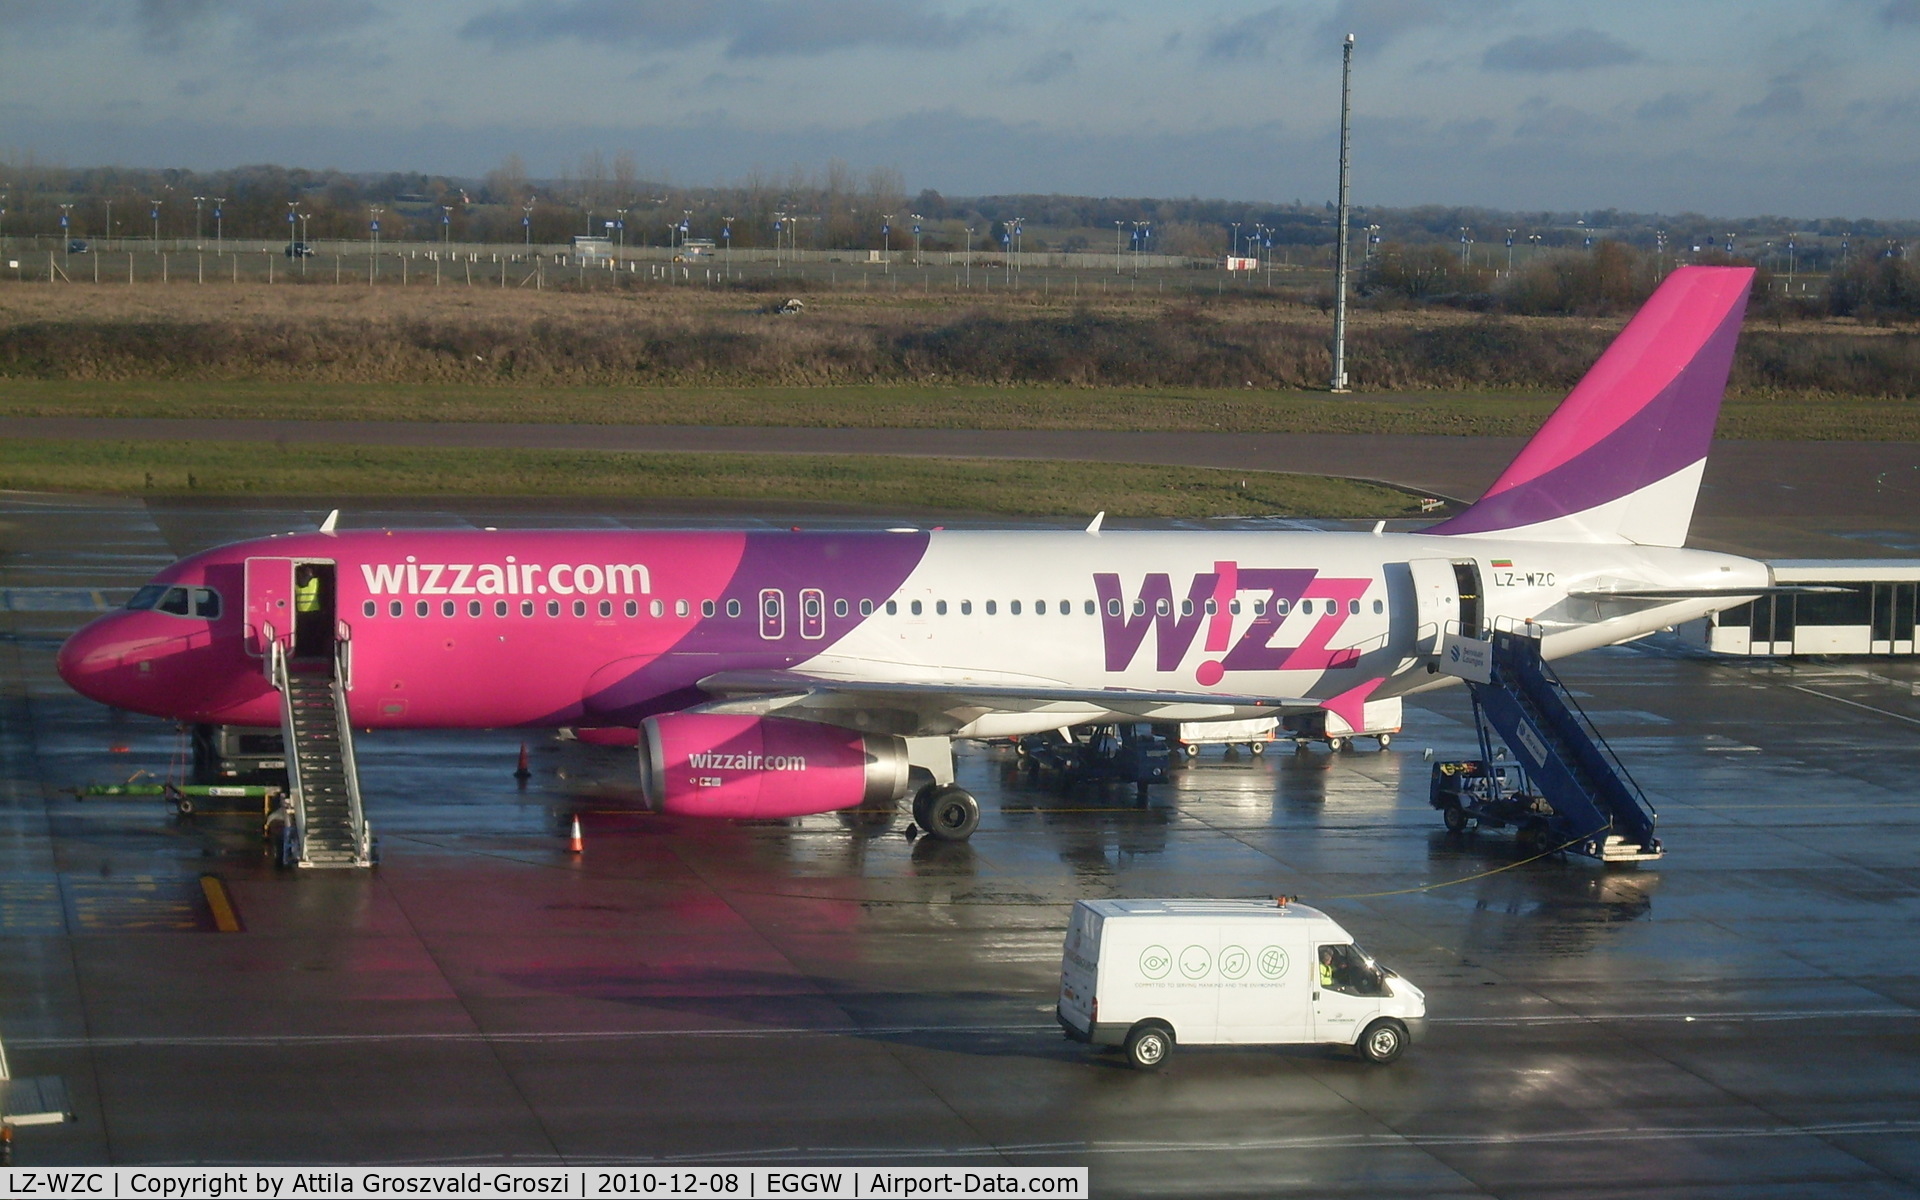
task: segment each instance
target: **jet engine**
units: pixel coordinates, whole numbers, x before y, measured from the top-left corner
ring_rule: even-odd
[[[673,713],[645,720],[640,729],[639,760],[643,796],[651,810],[684,815],[742,818],[776,818],[820,813],[867,804],[896,803],[907,791],[909,769],[905,742],[898,737],[865,735],[816,723],[785,719],[698,713]]]

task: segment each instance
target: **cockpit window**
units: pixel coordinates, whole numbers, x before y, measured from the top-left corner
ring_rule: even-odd
[[[196,617],[211,621],[219,618],[222,606],[219,592],[209,588],[190,588],[157,584],[149,584],[139,589],[126,605],[128,610],[153,610],[183,617]]]

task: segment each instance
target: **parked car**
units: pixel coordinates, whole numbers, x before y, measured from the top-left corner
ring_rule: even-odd
[[[82,239],[71,239],[67,245],[67,253],[72,254],[84,254],[90,252],[90,247],[88,242]]]
[[[311,257],[315,255],[315,251],[309,244],[302,242],[293,242],[288,245],[284,252],[288,258],[297,258]]]

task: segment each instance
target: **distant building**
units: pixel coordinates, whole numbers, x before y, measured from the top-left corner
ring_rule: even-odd
[[[604,259],[611,259],[614,255],[614,247],[610,239],[604,237],[576,236],[572,240],[574,253],[587,262]]]

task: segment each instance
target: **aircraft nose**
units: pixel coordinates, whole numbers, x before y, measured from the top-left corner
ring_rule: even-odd
[[[108,704],[118,704],[113,679],[120,672],[122,641],[114,628],[114,618],[110,616],[92,622],[69,637],[61,647],[56,658],[56,671],[65,683],[81,695]]]

